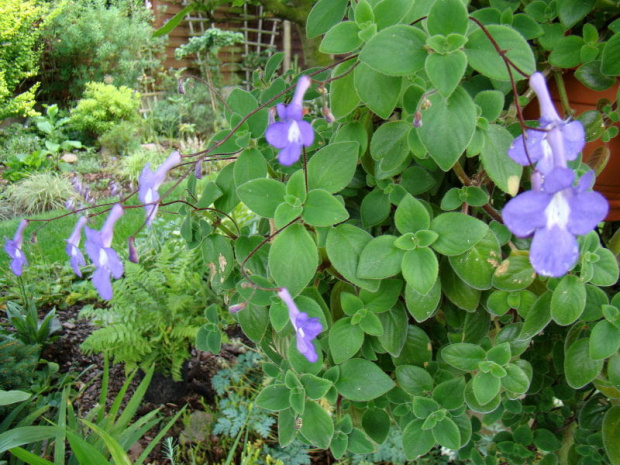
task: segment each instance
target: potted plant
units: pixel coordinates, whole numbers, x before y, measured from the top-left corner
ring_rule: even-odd
[[[225,301],[244,332],[265,355],[266,382],[255,403],[278,414],[278,440],[285,447],[297,437],[341,459],[355,454],[398,453],[412,461],[441,449],[474,464],[620,463],[620,353],[620,299],[616,256],[607,248],[609,230],[600,228],[609,208],[604,196],[592,190],[595,173],[582,161],[581,152],[591,127],[559,115],[548,90],[547,75],[558,67],[588,66],[592,75],[616,77],[620,40],[604,4],[570,0],[522,2],[494,0],[484,4],[450,0],[415,2],[407,0],[318,0],[309,15],[306,30],[310,38],[319,37],[322,52],[342,57],[326,68],[278,73],[283,54],[273,55],[263,71],[255,73],[253,91],[234,89],[226,99],[227,127],[213,136],[204,152],[178,155],[175,164],[200,166],[213,158],[232,159],[200,193],[192,170],[185,168],[188,196],[183,202],[181,235],[190,247],[200,247],[212,290]],[[145,179],[139,191],[148,190],[147,222],[166,195],[158,195],[156,179]],[[203,332],[204,346],[217,346],[217,319],[210,316]],[[522,109],[536,95],[540,112],[537,124],[527,124]],[[256,215],[246,226],[233,227],[240,203]],[[17,265],[24,264],[19,232],[8,249]],[[613,107],[602,109],[613,122]]]

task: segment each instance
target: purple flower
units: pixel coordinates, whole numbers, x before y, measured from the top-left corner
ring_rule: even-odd
[[[278,292],[278,296],[282,299],[287,306],[289,311],[289,317],[297,336],[297,348],[300,353],[305,356],[308,361],[312,363],[316,362],[318,358],[316,351],[312,342],[323,329],[318,317],[310,318],[305,312],[300,312],[289,292],[286,288],[281,288]]]
[[[150,163],[146,164],[139,178],[139,190],[138,195],[140,200],[145,206],[147,216],[146,223],[150,227],[152,222],[156,215],[159,204],[159,196],[158,189],[164,181],[167,172],[174,166],[180,163],[181,159],[179,152],[174,151],[161,166],[160,166],[153,172],[150,168]]]
[[[525,142],[523,135],[517,137],[508,151],[508,155],[517,163],[526,166],[532,163],[536,163],[536,169],[545,175],[555,167],[566,167],[566,162],[577,158],[585,144],[585,132],[582,124],[578,121],[569,122],[561,119],[556,110],[548,90],[543,73],[537,72],[530,77],[530,86],[537,95],[540,107],[540,130],[530,129],[526,131]]]
[[[503,217],[506,225],[512,233],[519,237],[533,236],[530,253],[530,262],[537,273],[544,276],[559,277],[567,273],[578,261],[579,251],[576,235],[586,234],[595,228],[608,214],[608,203],[601,194],[591,191],[594,179],[594,172],[588,172],[580,178],[577,186],[573,186],[575,176],[574,172],[566,168],[556,167],[544,177],[541,189],[524,192],[508,202],[503,210]]]
[[[116,222],[123,214],[123,209],[121,205],[115,204],[111,210],[107,219],[100,231],[85,227],[86,239],[85,248],[88,255],[95,266],[97,270],[93,273],[92,280],[93,284],[103,299],[110,300],[113,294],[112,288],[110,280],[110,275],[117,279],[123,275],[124,269],[123,264],[118,255],[111,247],[113,236],[113,229]]]
[[[23,267],[28,265],[28,263],[25,255],[21,249],[23,242],[23,233],[28,223],[28,221],[24,219],[20,223],[13,239],[13,240],[6,238],[6,240],[4,248],[12,260],[11,261],[10,267],[13,273],[17,276],[21,276]]]
[[[79,248],[82,227],[87,223],[87,217],[80,217],[71,235],[66,241],[66,253],[70,258],[70,262],[73,269],[77,276],[82,277],[80,266],[85,266],[85,260],[81,251]]]
[[[289,166],[293,164],[299,160],[301,154],[302,146],[309,147],[314,142],[314,133],[311,125],[307,122],[303,120],[303,98],[305,93],[311,84],[311,79],[303,74],[299,80],[291,103],[287,106],[280,104],[277,105],[277,112],[281,121],[272,123],[268,128],[265,135],[268,143],[276,148],[281,149],[278,155],[278,160],[282,165]]]

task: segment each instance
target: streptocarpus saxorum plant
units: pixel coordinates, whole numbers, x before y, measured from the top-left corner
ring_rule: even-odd
[[[279,441],[284,447],[298,437],[341,458],[348,454],[369,454],[398,428],[404,453],[410,461],[438,446],[458,451],[458,458],[476,463],[571,463],[591,456],[604,463],[617,463],[620,384],[620,298],[613,287],[618,281],[618,266],[613,253],[602,244],[610,237],[597,226],[607,213],[601,197],[591,191],[593,175],[579,154],[584,133],[576,121],[560,119],[550,106],[542,71],[549,60],[562,68],[558,53],[544,49],[559,32],[587,44],[584,38],[571,35],[566,2],[527,4],[528,19],[514,6],[493,0],[488,7],[467,6],[459,0],[412,2],[404,0],[318,0],[308,21],[308,35],[321,38],[322,52],[346,56],[328,68],[308,70],[296,82],[293,73],[276,74],[283,55],[277,53],[256,77],[254,91],[233,90],[225,102],[228,127],[214,136],[204,152],[182,156],[184,162],[203,163],[215,158],[231,160],[200,192],[191,166],[186,171],[188,195],[179,212],[185,219],[180,232],[190,248],[200,248],[209,274],[209,286],[229,305],[242,329],[269,361],[263,366],[270,381],[256,399],[261,407],[277,412]],[[542,108],[540,125],[523,121],[521,106],[530,94],[530,81]],[[608,61],[620,45],[612,26],[600,63],[601,74],[620,74]],[[198,347],[216,348],[217,319],[212,314],[197,340]],[[254,213],[255,220],[237,228],[233,213],[240,203]],[[499,432],[479,444],[483,424]],[[280,104],[280,122],[270,122],[269,110]],[[329,120],[315,114],[312,108],[328,108]]]

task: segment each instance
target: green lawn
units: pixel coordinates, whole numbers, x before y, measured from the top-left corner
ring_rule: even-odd
[[[69,260],[65,252],[65,241],[71,233],[78,219],[78,215],[70,215],[48,222],[31,222],[25,230],[23,249],[30,264],[38,264],[61,263]],[[143,224],[145,217],[144,208],[132,208],[126,209],[123,217],[116,223],[113,247],[120,253],[121,257],[127,257],[127,238],[133,234]],[[4,250],[5,237],[13,238],[21,218],[17,218],[0,222],[0,239],[2,246],[0,253],[0,273],[8,272],[10,259]],[[28,217],[34,219],[52,219],[64,215],[68,211],[56,210]],[[88,226],[92,228],[99,229],[108,215],[104,214],[90,220]],[[179,199],[186,183],[182,183],[172,194],[170,198]],[[37,230],[36,243],[30,243],[30,235]],[[161,185],[160,192],[164,193],[172,183]],[[128,205],[136,205],[138,198],[132,199]],[[84,240],[83,234],[81,246]],[[143,234],[144,229],[139,233]]]

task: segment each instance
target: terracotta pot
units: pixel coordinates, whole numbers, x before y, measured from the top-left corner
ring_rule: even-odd
[[[608,199],[610,206],[610,211],[606,219],[608,221],[615,221],[620,220],[620,135],[605,143],[601,139],[587,143],[583,151],[583,157],[586,162],[597,148],[605,146],[609,149],[610,155],[609,160],[605,168],[597,177],[594,189],[602,194]],[[567,73],[563,77],[566,90],[570,103],[571,108],[576,111],[576,116],[591,110],[596,110],[598,100],[605,98],[615,102],[618,90],[618,83],[606,91],[593,91],[582,84],[571,74]],[[553,100],[560,115],[564,116],[554,79],[549,79],[549,87]],[[524,114],[527,119],[537,119],[539,115],[538,104],[530,104],[525,110]]]

